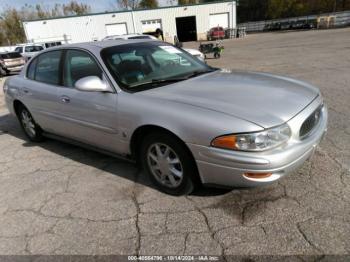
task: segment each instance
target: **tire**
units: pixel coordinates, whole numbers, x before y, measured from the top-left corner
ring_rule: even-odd
[[[44,138],[42,134],[42,129],[35,122],[32,116],[27,108],[22,105],[17,109],[17,116],[22,128],[22,129],[29,140],[33,142],[40,142],[44,140]]]
[[[183,142],[171,135],[159,132],[148,135],[144,139],[141,147],[140,156],[141,163],[143,168],[153,183],[159,190],[172,195],[187,195],[191,193],[199,182],[197,168],[190,152]]]
[[[0,77],[3,77],[7,75],[7,73],[4,69],[0,67]]]

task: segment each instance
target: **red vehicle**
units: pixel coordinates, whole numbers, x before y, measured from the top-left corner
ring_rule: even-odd
[[[211,40],[224,39],[225,35],[225,32],[223,28],[219,26],[213,28],[212,27],[209,31],[207,36],[209,41]]]

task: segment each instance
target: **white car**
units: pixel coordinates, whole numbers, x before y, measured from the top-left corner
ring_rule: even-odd
[[[120,40],[139,39],[149,39],[158,40],[157,38],[151,35],[141,34],[126,34],[124,35],[116,35],[108,36],[102,39],[102,41],[107,40]],[[205,61],[205,57],[203,53],[198,50],[195,49],[183,48],[182,49],[189,53],[193,56],[201,60],[201,61]]]
[[[14,51],[20,53],[24,58],[26,61],[28,60],[41,51],[45,49],[44,48],[42,45],[30,44],[24,44],[16,47]]]

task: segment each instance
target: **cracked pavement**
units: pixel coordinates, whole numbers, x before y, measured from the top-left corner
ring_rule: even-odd
[[[0,254],[66,254],[93,255],[112,254],[179,255],[184,254],[197,255],[310,255],[314,260],[322,261],[325,255],[341,255],[350,254],[350,30],[349,28],[335,30],[258,34],[242,39],[224,41],[225,49],[221,60],[208,59],[209,64],[220,67],[243,70],[263,71],[292,76],[312,83],[320,87],[329,108],[329,132],[312,158],[299,170],[270,186],[248,190],[232,190],[202,189],[189,196],[183,197],[168,196],[155,190],[139,169],[132,164],[94,152],[53,140],[38,144],[31,143],[26,140],[15,118],[9,115],[4,107],[2,90],[0,99]],[[186,43],[186,47],[197,47],[198,43]]]

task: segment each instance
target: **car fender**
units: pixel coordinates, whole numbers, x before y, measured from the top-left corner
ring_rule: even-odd
[[[263,130],[263,128],[253,123],[237,118],[233,116],[212,110],[182,103],[147,97],[142,95],[142,92],[131,94],[122,92],[118,94],[118,119],[119,129],[124,136],[125,144],[125,150],[129,151],[129,142],[134,132],[140,127],[150,125],[159,127],[165,129],[174,134],[186,143],[196,144],[200,145],[209,146],[212,140],[218,136],[232,133],[253,132]]]

